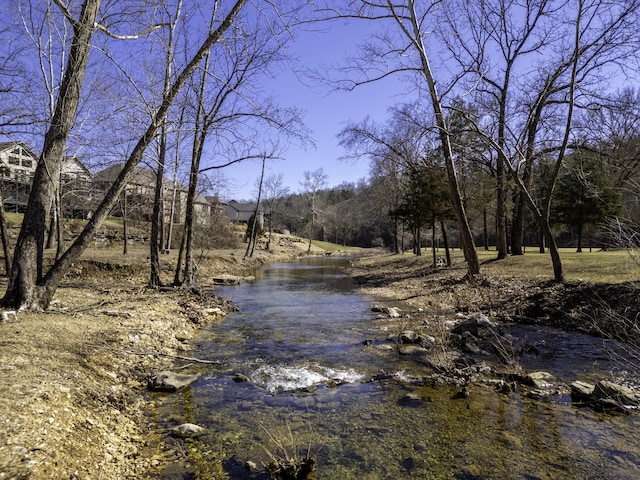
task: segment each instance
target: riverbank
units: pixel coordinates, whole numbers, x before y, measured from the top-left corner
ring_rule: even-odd
[[[206,325],[219,321],[231,306],[214,297],[181,290],[144,288],[148,276],[147,251],[134,249],[125,257],[116,249],[90,249],[67,276],[48,312],[7,314],[0,324],[0,479],[85,479],[156,478],[168,461],[160,439],[167,436],[154,421],[155,403],[147,388],[147,379],[162,370],[190,363],[190,339]],[[428,257],[383,254],[354,259],[351,272],[363,293],[401,303],[412,319],[398,319],[398,327],[420,329],[428,313],[432,315],[484,313],[491,321],[540,323],[593,332],[600,299],[608,299],[617,312],[637,312],[637,291],[626,284],[601,286],[578,282],[560,286],[539,278],[493,272],[483,273],[474,283],[464,280],[466,270],[459,258],[451,268],[432,269]],[[198,274],[203,293],[209,289],[213,276],[222,274],[247,275],[256,265],[291,260],[306,252],[307,243],[294,237],[276,236],[270,253],[257,249],[254,258],[243,262],[244,248],[212,252],[198,261]],[[162,257],[163,280],[170,281],[176,253]],[[483,264],[485,272],[493,267]]]
[[[154,478],[166,463],[159,440],[166,432],[158,431],[153,419],[154,402],[147,389],[148,378],[165,369],[189,363],[189,341],[199,329],[220,319],[231,306],[219,298],[179,289],[148,289],[148,252],[142,249],[132,249],[125,257],[117,249],[91,249],[73,267],[56,293],[50,308],[44,313],[21,312],[5,314],[0,323],[0,479],[21,480]],[[211,281],[214,275],[228,274],[244,275],[257,265],[293,259],[306,252],[307,243],[294,237],[275,236],[270,252],[256,250],[252,258],[244,260],[244,248],[215,251],[198,260],[198,280],[203,292],[213,288]],[[163,281],[170,282],[176,252],[162,257]],[[4,291],[7,279],[1,279],[0,286]]]
[[[600,269],[602,279],[614,278],[615,282],[593,282],[573,279],[581,274],[576,267],[567,268],[569,280],[562,285],[551,281],[550,265],[541,271],[535,263],[538,259],[519,265],[517,256],[495,263],[490,251],[484,257],[481,274],[471,281],[466,278],[466,265],[460,257],[455,258],[451,267],[434,269],[428,256],[386,254],[359,258],[353,262],[351,273],[362,292],[369,295],[402,302],[409,311],[429,311],[438,314],[458,313],[465,315],[480,313],[500,323],[542,324],[566,330],[573,330],[596,335],[612,336],[616,335],[633,336],[633,331],[624,332],[619,322],[624,317],[629,319],[640,318],[640,304],[636,301],[640,284],[640,268],[622,254],[614,260],[603,260],[601,269],[597,264],[590,269]],[[533,254],[546,260],[545,255]],[[614,269],[611,274],[605,269]]]

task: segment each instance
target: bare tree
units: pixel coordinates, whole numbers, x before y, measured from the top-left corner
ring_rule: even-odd
[[[467,71],[468,82],[476,94],[476,101],[485,107],[482,113],[490,115],[495,142],[499,148],[495,167],[497,184],[496,193],[497,254],[499,260],[507,257],[506,207],[507,191],[507,171],[506,162],[513,149],[507,146],[507,137],[515,107],[513,82],[517,80],[517,74],[529,57],[540,54],[559,32],[553,32],[545,18],[551,15],[557,7],[550,0],[538,0],[524,4],[510,0],[481,0],[476,2],[451,2],[446,10],[448,23],[455,34],[442,36],[451,52],[452,60],[460,62],[460,71]],[[514,220],[514,231],[522,231],[522,210]],[[516,245],[513,254],[521,254],[521,248]]]
[[[352,60],[347,70],[354,77],[346,81],[347,88],[354,88],[362,84],[379,80],[395,73],[412,74],[420,80],[418,85],[426,87],[439,137],[445,162],[452,200],[456,214],[464,254],[470,276],[479,274],[480,266],[472,234],[466,214],[459,185],[457,169],[451,144],[451,138],[445,116],[442,95],[447,93],[449,87],[445,85],[444,89],[437,84],[436,73],[432,67],[431,58],[426,41],[433,30],[437,30],[438,20],[436,14],[442,2],[438,1],[417,2],[413,0],[394,2],[390,0],[380,0],[368,1],[348,1],[336,7],[334,2],[320,2],[318,9],[324,18],[361,20],[387,27],[381,34],[372,36],[370,41],[363,46],[361,58]]]
[[[257,196],[254,211],[252,217],[251,225],[248,225],[248,236],[249,240],[245,254],[243,258],[252,257],[253,255],[258,235],[257,236],[258,231],[256,228],[258,221],[258,215],[260,208],[262,198],[264,179],[266,158],[263,156],[261,164],[261,173],[258,181],[257,190]]]
[[[44,147],[37,167],[27,208],[15,251],[12,274],[3,301],[4,305],[19,308],[41,309],[47,307],[60,281],[70,266],[83,252],[99,227],[117,201],[131,174],[155,136],[170,107],[185,84],[210,49],[230,27],[247,0],[238,0],[223,16],[216,29],[207,36],[187,64],[177,76],[169,91],[157,109],[150,124],[133,149],[118,177],[109,190],[82,232],[73,243],[45,274],[43,268],[44,235],[48,210],[56,188],[67,139],[76,115],[90,50],[92,37],[98,26],[97,18],[101,0],[85,0],[78,18],[74,18],[70,12],[64,12],[74,28],[74,38],[70,48],[66,69],[58,94],[55,113],[45,137]]]
[[[167,150],[167,118],[164,118],[160,132],[158,150],[158,161],[156,171],[156,179],[151,227],[150,244],[150,286],[154,287],[162,284],[160,275],[159,251],[162,244],[161,234],[163,230],[164,208],[164,175]],[[182,0],[178,0],[174,12],[170,12],[165,2],[162,6],[169,20],[168,37],[166,41],[166,53],[164,67],[165,72],[162,95],[164,99],[169,93],[170,89],[174,57],[176,29],[181,16]]]
[[[308,230],[309,242],[307,252],[310,253],[316,220],[321,213],[319,201],[319,196],[322,189],[326,187],[328,177],[323,168],[312,171],[304,171],[304,179],[301,183],[304,195],[307,199],[309,208],[309,215]]]
[[[204,172],[221,169],[232,164],[252,159],[276,159],[280,151],[278,143],[270,140],[270,133],[302,141],[306,138],[307,130],[301,122],[299,109],[276,106],[270,96],[261,91],[259,86],[260,76],[266,74],[273,65],[284,60],[283,46],[289,40],[288,26],[277,23],[282,19],[278,17],[275,23],[268,25],[257,22],[253,23],[247,17],[242,24],[236,26],[235,35],[227,38],[216,54],[205,57],[199,76],[192,86],[190,100],[193,105],[193,135],[185,223],[184,266],[178,261],[175,278],[178,283],[192,284],[195,280],[192,249],[193,243],[193,227],[195,219],[194,204],[199,176]],[[212,165],[201,166],[206,146],[212,164],[216,153],[225,160]]]
[[[271,239],[271,235],[274,227],[274,223],[278,222],[281,212],[280,210],[282,203],[284,197],[289,194],[289,189],[285,186],[283,173],[276,174],[267,176],[264,181],[264,199],[263,203],[266,207],[266,211],[268,230],[268,237],[266,249],[270,251]]]

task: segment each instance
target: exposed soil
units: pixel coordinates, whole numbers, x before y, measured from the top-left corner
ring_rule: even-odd
[[[6,315],[0,323],[0,479],[128,479],[157,478],[167,461],[159,438],[164,434],[154,421],[154,402],[146,387],[149,378],[163,369],[188,362],[189,341],[198,329],[222,318],[217,311],[232,308],[219,298],[180,289],[146,289],[148,270],[145,253],[123,257],[118,250],[91,250],[74,268],[56,294],[49,310],[43,313],[20,312]],[[592,331],[613,331],[612,312],[623,313],[626,318],[638,318],[637,289],[631,285],[609,286],[552,284],[517,278],[483,276],[471,282],[466,279],[463,265],[441,270],[427,267],[423,259],[411,256],[376,255],[355,260],[352,272],[363,291],[372,295],[401,301],[410,309],[449,312],[481,312],[498,321],[545,322],[560,327]],[[306,251],[306,243],[278,236],[272,244],[272,252],[256,250],[254,259],[243,262],[244,249],[215,251],[199,263],[198,273],[203,292],[208,290],[212,276],[222,274],[244,274],[256,264],[292,259]],[[175,257],[163,256],[163,268],[168,282]]]

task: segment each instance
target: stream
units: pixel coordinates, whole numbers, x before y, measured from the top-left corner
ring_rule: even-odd
[[[567,394],[534,400],[518,390],[507,396],[488,385],[469,385],[467,398],[453,399],[460,387],[415,385],[406,380],[427,375],[429,367],[390,348],[382,348],[389,333],[371,310],[375,300],[357,293],[351,278],[345,274],[346,259],[308,258],[299,262],[264,266],[255,272],[256,281],[216,289],[215,293],[233,300],[241,309],[201,332],[190,355],[221,362],[220,366],[190,367],[202,373],[201,379],[184,392],[164,398],[167,426],[190,421],[207,428],[206,434],[188,442],[190,476],[164,478],[203,478],[265,479],[260,469],[273,458],[309,455],[316,461],[315,479],[640,479],[640,416],[605,414],[572,404]],[[522,362],[525,370],[548,370],[568,384],[576,380],[590,381],[610,376],[615,367],[602,347],[602,339],[536,326],[513,326],[517,333],[546,343],[542,354]],[[386,381],[367,381],[384,371]],[[255,463],[259,471],[248,471],[247,462]]]

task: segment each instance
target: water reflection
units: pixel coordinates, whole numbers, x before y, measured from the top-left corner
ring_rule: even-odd
[[[253,283],[221,288],[217,293],[230,297],[242,308],[203,335],[198,356],[225,361],[219,369],[205,371],[202,380],[193,386],[191,399],[196,423],[208,426],[208,434],[199,441],[199,450],[210,453],[210,462],[222,461],[227,478],[260,478],[240,467],[247,461],[264,462],[268,459],[265,449],[274,449],[273,436],[280,436],[317,454],[317,479],[391,479],[414,478],[437,479],[541,479],[640,478],[640,455],[634,435],[640,425],[636,416],[605,416],[588,409],[579,409],[564,401],[543,401],[530,399],[518,392],[503,396],[488,385],[471,385],[468,398],[453,399],[455,391],[448,387],[420,387],[400,381],[404,368],[417,375],[426,368],[396,354],[365,346],[362,340],[380,337],[371,308],[373,300],[355,293],[351,279],[342,272],[343,261],[316,259],[303,263],[274,265],[259,270]],[[562,377],[586,370],[599,371],[587,350],[570,358],[559,351],[550,358],[534,358],[533,367],[559,370]],[[362,382],[382,370],[396,374],[384,382]],[[536,329],[524,333],[551,338],[556,332]],[[247,376],[252,382],[237,383],[232,378],[236,372]],[[573,342],[572,347],[580,351],[583,341]]]

